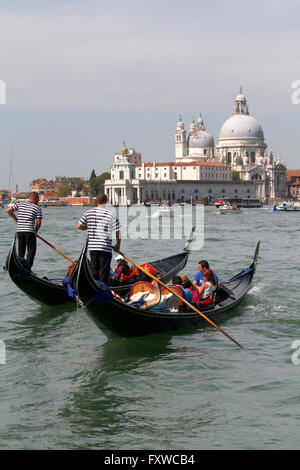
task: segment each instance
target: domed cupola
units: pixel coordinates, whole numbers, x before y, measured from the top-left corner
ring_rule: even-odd
[[[214,139],[212,135],[206,130],[205,126],[204,121],[201,114],[200,114],[196,124],[194,119],[190,127],[190,131],[188,136],[188,140],[187,144],[188,148],[188,156],[199,157],[209,158],[214,152]]]
[[[242,155],[247,154],[250,164],[256,164],[256,156],[264,156],[267,146],[265,143],[262,127],[256,119],[249,115],[249,111],[246,98],[241,89],[235,100],[234,111],[232,116],[224,122],[220,130],[217,148],[217,156],[227,154],[226,160],[228,164],[232,164],[234,161],[234,156],[238,153]]]
[[[179,120],[177,124],[176,130],[180,130],[178,131],[184,130],[184,124],[181,117],[180,115]]]
[[[195,132],[195,131],[197,128],[197,123],[196,125],[195,120],[193,117],[192,123],[190,125],[190,134],[194,132]]]

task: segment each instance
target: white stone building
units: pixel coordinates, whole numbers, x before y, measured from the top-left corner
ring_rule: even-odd
[[[242,180],[254,181],[256,186],[256,195],[263,200],[273,200],[277,198],[284,198],[286,193],[286,166],[279,157],[275,160],[272,151],[268,156],[267,149],[262,128],[256,119],[250,116],[245,96],[241,93],[236,97],[233,116],[226,120],[221,129],[219,135],[219,140],[217,146],[216,155],[219,161],[231,165],[234,170],[238,171]]]
[[[231,174],[231,166],[218,162],[202,161],[198,159],[193,161],[157,162],[145,163],[141,162],[141,154],[136,153],[134,149],[129,150],[124,146],[120,153],[115,154],[115,161],[111,168],[111,179],[105,181],[104,189],[111,205],[122,205],[139,204],[150,201],[174,203],[179,202],[200,202],[205,197],[209,202],[223,197],[234,198],[255,198],[255,186],[253,182],[232,181]]]
[[[175,131],[175,151],[176,161],[184,162],[197,161],[219,162],[230,166],[234,170],[238,172],[242,181],[254,181],[256,189],[256,197],[265,200],[272,200],[285,197],[286,191],[286,167],[279,157],[275,160],[272,152],[268,155],[262,127],[256,119],[249,115],[249,111],[245,95],[240,91],[235,100],[234,111],[233,115],[225,121],[220,130],[218,142],[215,153],[213,136],[206,130],[201,114],[196,124],[193,118],[189,133],[185,131],[183,120],[180,118]]]
[[[105,182],[105,191],[111,204],[118,205],[128,205],[134,203],[142,203],[148,201],[161,201],[170,202],[199,201],[205,197],[210,201],[223,197],[234,198],[258,198],[264,201],[271,201],[277,198],[284,198],[286,193],[286,166],[279,158],[275,161],[272,151],[268,156],[262,128],[256,119],[250,116],[246,99],[242,92],[235,99],[234,113],[221,127],[218,143],[215,150],[214,137],[206,130],[201,113],[196,123],[194,118],[187,133],[181,117],[175,129],[175,161],[143,163],[140,154],[133,149],[128,150],[124,144],[121,153],[115,154],[115,160],[111,170],[111,179]],[[234,169],[239,175],[240,180],[232,180],[232,173]]]

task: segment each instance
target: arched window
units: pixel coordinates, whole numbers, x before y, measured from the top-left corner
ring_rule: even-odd
[[[251,152],[251,161],[250,159],[251,163],[255,163],[255,152]]]
[[[232,156],[231,152],[228,152],[227,155],[227,162],[228,164],[232,163]]]

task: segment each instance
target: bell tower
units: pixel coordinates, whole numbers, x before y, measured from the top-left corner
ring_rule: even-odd
[[[180,115],[177,125],[175,133],[175,156],[176,160],[185,157],[187,153],[186,138],[186,131],[184,128],[184,124]]]

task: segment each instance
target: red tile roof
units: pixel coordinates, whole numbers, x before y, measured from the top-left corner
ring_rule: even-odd
[[[295,169],[297,170],[286,170],[286,175],[289,176],[299,177],[300,179],[300,169]]]

